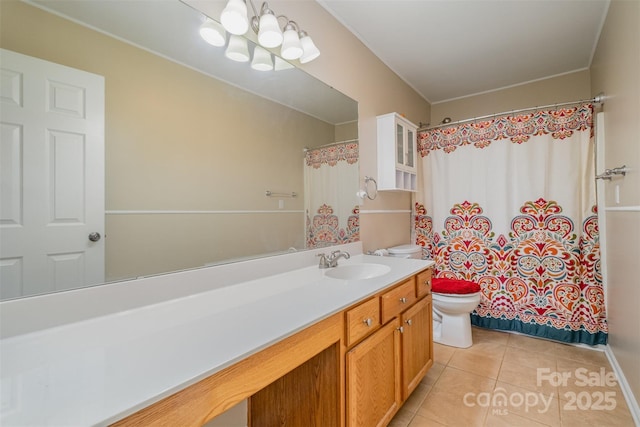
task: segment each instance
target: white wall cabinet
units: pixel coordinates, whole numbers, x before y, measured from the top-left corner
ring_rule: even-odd
[[[378,190],[407,191],[416,191],[417,177],[417,126],[395,112],[377,117],[377,146],[378,168]]]

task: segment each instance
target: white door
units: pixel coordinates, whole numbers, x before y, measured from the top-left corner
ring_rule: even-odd
[[[1,49],[0,50],[1,85],[0,93],[0,300],[73,288],[104,282],[104,77]],[[99,233],[100,239],[89,240],[90,233]]]

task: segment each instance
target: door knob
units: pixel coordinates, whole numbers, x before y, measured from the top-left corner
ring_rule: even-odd
[[[93,232],[89,234],[88,239],[93,242],[95,242],[99,241],[101,237],[100,233],[96,232]]]

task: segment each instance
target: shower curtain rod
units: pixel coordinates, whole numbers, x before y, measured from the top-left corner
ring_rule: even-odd
[[[303,150],[305,152],[316,149],[321,148],[327,147],[340,144],[354,142],[358,142],[358,139],[349,139],[351,140],[346,140],[334,142],[331,143],[318,146],[312,148],[304,147]]]
[[[447,123],[443,123],[428,127],[422,127],[417,130],[422,131],[436,129],[441,127],[445,127],[489,118],[493,118],[504,115],[549,108],[556,107],[586,103],[602,104],[604,101],[604,94],[602,93],[590,99],[568,102],[552,104],[528,108],[513,110],[482,116]]]

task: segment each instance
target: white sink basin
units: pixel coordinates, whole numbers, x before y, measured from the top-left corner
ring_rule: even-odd
[[[353,264],[343,265],[325,270],[325,276],[330,278],[346,280],[358,280],[374,278],[388,273],[391,269],[389,266],[381,264],[371,263],[362,263],[358,264]]]

